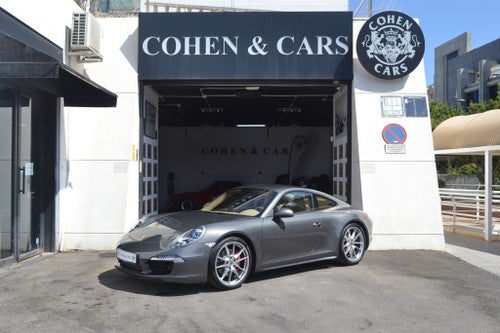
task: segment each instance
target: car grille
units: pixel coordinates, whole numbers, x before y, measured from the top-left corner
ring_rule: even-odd
[[[122,260],[118,259],[119,262],[121,267],[127,270],[128,270],[132,271],[141,273],[144,269],[138,264],[134,264],[126,262]]]
[[[137,264],[134,264],[119,260],[120,265],[123,269],[147,275],[167,275],[171,273],[173,269],[174,263],[170,261],[158,261],[139,259]]]
[[[170,274],[173,268],[174,264],[173,262],[169,261],[155,261],[149,260],[148,259],[147,264],[153,275],[165,275]]]

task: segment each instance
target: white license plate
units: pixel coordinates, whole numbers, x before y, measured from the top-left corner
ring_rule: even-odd
[[[117,258],[124,261],[135,264],[137,259],[137,255],[134,253],[133,253],[119,249],[117,249]]]

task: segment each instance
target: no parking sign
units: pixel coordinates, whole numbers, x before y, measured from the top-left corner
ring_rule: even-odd
[[[388,154],[405,154],[405,146],[404,144],[407,138],[407,134],[405,129],[399,124],[392,123],[385,126],[382,133],[383,140],[387,143],[385,146],[385,152]]]
[[[385,142],[389,144],[403,144],[406,140],[407,136],[406,131],[401,125],[392,123],[394,124],[389,124],[385,126],[382,132],[382,135]]]

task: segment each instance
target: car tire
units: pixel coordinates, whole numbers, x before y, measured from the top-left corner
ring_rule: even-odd
[[[364,231],[362,227],[357,223],[351,223],[346,225],[342,231],[339,244],[339,250],[338,263],[345,265],[355,265],[359,263],[362,259],[366,250],[366,236]]]
[[[216,244],[211,251],[208,270],[208,282],[215,288],[221,290],[230,290],[240,287],[250,274],[252,266],[252,254],[249,246],[244,240],[238,237],[228,237]]]
[[[180,205],[180,209],[183,211],[190,211],[194,209],[194,204],[193,200],[189,199],[185,199],[187,200],[183,200]]]

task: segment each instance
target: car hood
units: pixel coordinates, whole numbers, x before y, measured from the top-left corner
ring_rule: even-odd
[[[172,241],[179,235],[190,229],[203,225],[207,226],[208,225],[236,219],[245,218],[244,216],[240,216],[227,214],[220,214],[201,211],[184,211],[182,212],[178,212],[159,215],[148,221],[147,225],[136,227],[128,233],[128,237],[132,240],[137,241],[148,241],[157,242],[159,237],[167,241]]]

